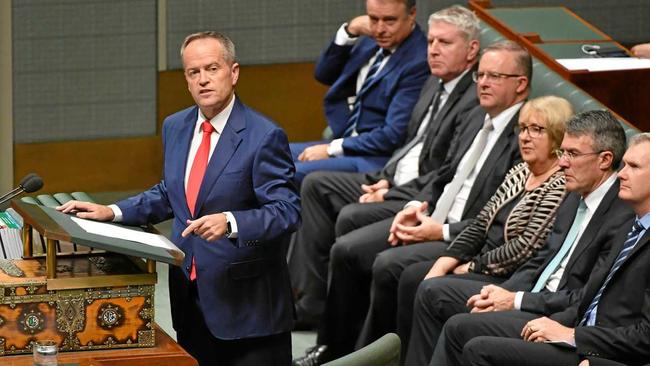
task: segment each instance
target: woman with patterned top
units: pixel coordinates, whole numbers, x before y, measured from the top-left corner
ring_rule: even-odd
[[[530,100],[521,108],[518,125],[520,150],[523,162],[513,167],[497,190],[476,218],[447,247],[445,242],[436,241],[426,238],[419,238],[423,249],[420,259],[415,258],[411,265],[399,272],[380,274],[373,272],[373,281],[380,277],[399,283],[397,294],[389,295],[380,292],[390,290],[389,286],[383,287],[373,283],[373,300],[357,345],[361,346],[370,343],[383,334],[397,330],[402,340],[404,350],[408,341],[413,302],[418,285],[422,280],[446,275],[471,273],[470,277],[494,277],[501,282],[542,247],[554,221],[556,210],[562,201],[565,193],[565,179],[554,150],[559,148],[564,134],[564,124],[572,115],[571,105],[565,99],[553,96],[546,96]],[[419,226],[425,226],[433,219],[418,213]],[[436,257],[431,257],[432,250],[423,246],[439,246]],[[398,299],[398,303],[388,304],[378,301],[388,298]],[[375,261],[374,270],[382,259],[380,254]],[[407,231],[415,227],[399,228]],[[397,247],[389,250],[401,250]]]

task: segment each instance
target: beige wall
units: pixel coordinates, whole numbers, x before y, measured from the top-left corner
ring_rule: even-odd
[[[0,194],[10,190],[13,182],[13,143],[12,108],[12,76],[11,29],[11,0],[0,0]]]

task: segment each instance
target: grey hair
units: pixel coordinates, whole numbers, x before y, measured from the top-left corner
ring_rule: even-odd
[[[629,141],[629,146],[633,146],[644,142],[650,142],[650,133],[646,132],[642,132],[644,133],[639,133],[631,137]]]
[[[430,15],[428,22],[429,28],[433,22],[444,22],[453,25],[461,31],[468,42],[479,39],[480,31],[480,25],[478,17],[471,10],[459,5],[453,5],[453,6],[440,10]]]
[[[530,88],[532,80],[532,59],[528,51],[524,48],[515,42],[508,40],[502,40],[494,43],[488,46],[482,51],[482,55],[488,52],[503,51],[514,52],[517,56],[515,61],[522,74],[528,78],[528,87]]]
[[[626,136],[623,128],[618,120],[608,110],[592,110],[577,114],[567,122],[566,129],[566,134],[573,136],[581,136],[586,135],[592,138],[593,144],[593,148],[596,152],[609,151],[613,154],[613,159],[612,170],[618,167],[625,152],[626,148]]]
[[[226,36],[218,32],[214,31],[202,31],[204,32],[199,32],[188,35],[183,42],[180,51],[181,59],[185,49],[189,43],[196,40],[209,38],[217,40],[221,45],[223,49],[223,57],[226,62],[231,65],[236,61],[235,47],[234,43]]]

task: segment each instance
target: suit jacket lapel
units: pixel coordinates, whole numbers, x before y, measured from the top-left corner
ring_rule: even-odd
[[[206,172],[203,179],[197,200],[196,207],[196,217],[200,217],[201,209],[206,198],[214,187],[217,180],[237,149],[242,140],[238,133],[246,128],[245,113],[244,108],[240,101],[236,98],[232,111],[224,128],[208,164]]]
[[[620,253],[627,238],[627,233],[632,229],[629,227],[624,229],[625,231],[621,231],[612,247],[611,253],[607,259],[606,265],[603,266],[603,271],[599,273],[597,280],[591,281],[582,298],[579,310],[577,322],[581,320],[587,308],[602,285],[609,273],[619,253]],[[624,271],[626,265],[636,254],[638,252],[647,245],[650,240],[650,230],[647,230],[643,237],[639,241],[618,270],[614,275],[605,289],[604,294],[612,285],[618,275]],[[592,273],[591,278],[595,278]]]
[[[484,112],[477,115],[476,120],[471,122],[467,127],[467,131],[464,131],[463,136],[460,136],[459,145],[458,149],[453,155],[457,157],[454,166],[457,168],[464,155],[465,155],[482,127],[485,117],[487,113]]]
[[[428,110],[432,102],[439,84],[438,78],[434,76],[430,76],[422,90],[420,97],[413,110],[411,117],[412,122],[409,125],[407,136],[407,141],[411,140],[415,137],[424,117]]]
[[[172,138],[176,140],[175,144],[178,153],[168,154],[165,158],[170,160],[170,166],[173,172],[182,172],[182,175],[170,174],[167,176],[172,176],[179,181],[169,185],[169,189],[175,192],[175,197],[183,197],[185,200],[185,177],[189,152],[198,116],[198,107],[195,107],[185,118],[180,130],[177,135],[168,137],[166,143],[168,143]],[[184,205],[185,214],[190,218],[190,211],[186,204]],[[176,133],[175,131],[171,131],[169,132]]]
[[[445,103],[436,116],[435,120],[431,121],[433,125],[428,133],[436,134],[442,125],[444,120],[449,112],[467,89],[473,83],[471,73],[473,72],[470,70],[461,78],[454,88],[452,92],[448,97]]]
[[[405,61],[403,59],[405,55],[407,48],[406,40],[402,45],[400,45],[396,51],[392,54],[386,63],[379,72],[370,82],[367,91],[371,88],[393,69],[398,65]]]
[[[597,209],[594,213],[584,232],[580,238],[569,260],[565,269],[565,273],[568,273],[572,267],[584,251],[589,247],[595,236],[599,231],[602,226],[605,219],[604,211],[607,211],[611,206],[618,195],[619,187],[619,182],[617,179],[613,185],[612,185],[603,198]],[[565,276],[563,276],[560,282],[559,286],[563,286],[566,280]]]
[[[535,277],[537,279],[560,250],[573,223],[573,220],[579,206],[580,198],[579,194],[575,193],[569,193],[562,204],[561,211],[558,211],[554,226],[554,232],[556,228],[561,234],[551,236],[550,238],[553,238],[552,248],[553,248],[541,266],[537,270]],[[566,269],[564,273],[567,273]]]
[[[501,134],[490,152],[476,178],[476,182],[480,182],[487,181],[487,176],[491,175],[495,164],[497,164],[502,153],[510,144],[509,142],[513,140],[514,131],[514,127],[518,120],[519,110],[511,119]],[[477,202],[476,197],[479,195],[483,188],[481,184],[474,184],[470,192],[467,202]],[[464,209],[463,217],[471,208],[471,205],[467,204]]]
[[[360,49],[358,55],[358,56],[350,59],[337,83],[342,86],[345,85],[352,85],[354,90],[356,90],[356,78],[360,70],[378,50],[379,48],[374,41],[370,40],[366,42],[358,44]],[[342,88],[339,90],[347,90]]]
[[[646,231],[644,235],[635,246],[629,254],[622,266],[623,267],[625,266],[627,262],[629,262],[631,258],[635,256],[637,252],[639,252],[642,248],[646,246],[650,240],[650,229],[646,230]],[[622,267],[619,271],[623,270],[623,268]]]
[[[416,24],[416,26],[411,33],[397,48],[390,57],[387,62],[379,72],[375,78],[371,81],[368,87],[369,88],[378,82],[387,74],[398,65],[407,61],[403,59],[412,46],[416,37],[416,33],[420,33],[419,28]],[[379,49],[375,48],[375,52]]]

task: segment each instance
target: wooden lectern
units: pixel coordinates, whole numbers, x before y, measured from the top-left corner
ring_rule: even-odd
[[[52,208],[13,200],[12,207],[23,217],[23,260],[0,260],[0,356],[31,353],[33,342],[40,340],[54,340],[59,346],[59,351],[83,351],[125,348],[145,348],[157,346],[156,339],[166,335],[154,324],[154,289],[156,281],[155,260],[177,265],[182,262],[184,255],[178,248],[168,249],[110,237],[88,233],[71,220],[71,216],[61,213]],[[56,253],[57,241],[72,242],[101,250],[82,253]],[[32,234],[34,230],[46,239],[46,255],[34,256]],[[177,346],[182,356],[194,360]],[[130,355],[135,351],[125,351]]]

